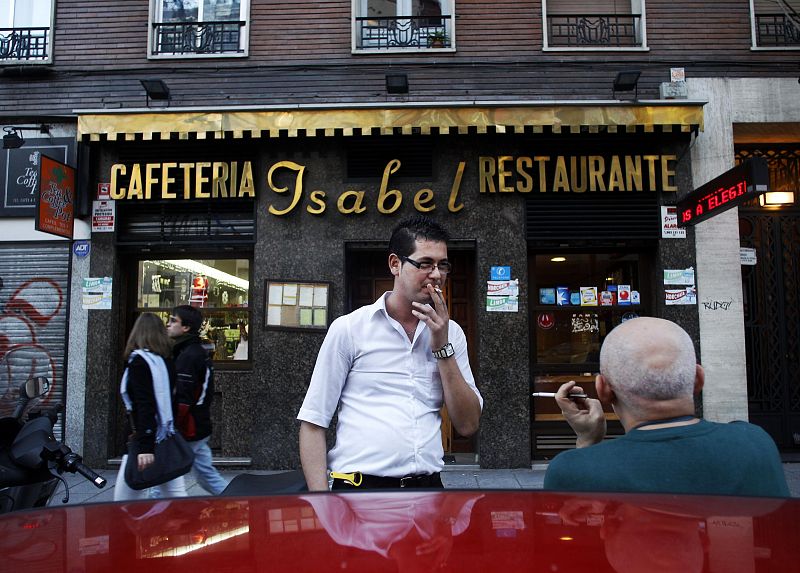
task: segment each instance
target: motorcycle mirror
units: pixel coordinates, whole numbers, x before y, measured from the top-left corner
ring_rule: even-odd
[[[24,384],[24,395],[29,399],[41,397],[48,393],[50,388],[50,383],[47,377],[34,377],[27,380]]]

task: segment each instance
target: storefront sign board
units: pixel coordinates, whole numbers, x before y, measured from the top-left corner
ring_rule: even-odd
[[[691,286],[683,289],[665,289],[665,305],[697,305],[697,294],[696,287]]]
[[[686,226],[695,225],[715,215],[748,201],[769,190],[769,170],[766,158],[760,157],[753,157],[708,182],[689,194],[677,204],[677,208],[679,219],[678,226]]]
[[[63,163],[42,155],[39,160],[39,173],[37,191],[37,207],[35,217],[35,230],[70,239],[72,238],[74,225],[75,183],[75,170]]]
[[[686,269],[664,269],[664,285],[684,285],[693,286],[695,283],[695,270],[691,267]]]

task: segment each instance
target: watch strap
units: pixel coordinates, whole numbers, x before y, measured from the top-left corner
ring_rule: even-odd
[[[455,355],[455,351],[452,344],[448,342],[442,347],[438,350],[432,352],[433,356],[438,359],[443,359],[448,358]]]

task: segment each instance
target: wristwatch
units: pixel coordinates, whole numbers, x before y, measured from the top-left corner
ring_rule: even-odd
[[[445,359],[451,357],[455,355],[455,351],[451,343],[447,343],[438,350],[432,352],[433,356],[438,359]]]

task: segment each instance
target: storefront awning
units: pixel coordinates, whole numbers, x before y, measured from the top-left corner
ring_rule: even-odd
[[[269,109],[257,110],[125,110],[96,110],[78,111],[78,133],[81,140],[149,140],[157,136],[162,139],[272,137],[348,136],[379,133],[385,135],[422,133],[466,134],[471,133],[535,133],[664,132],[689,132],[703,129],[703,101],[659,101],[627,103],[614,102],[553,104],[420,106],[391,108],[379,107]]]

